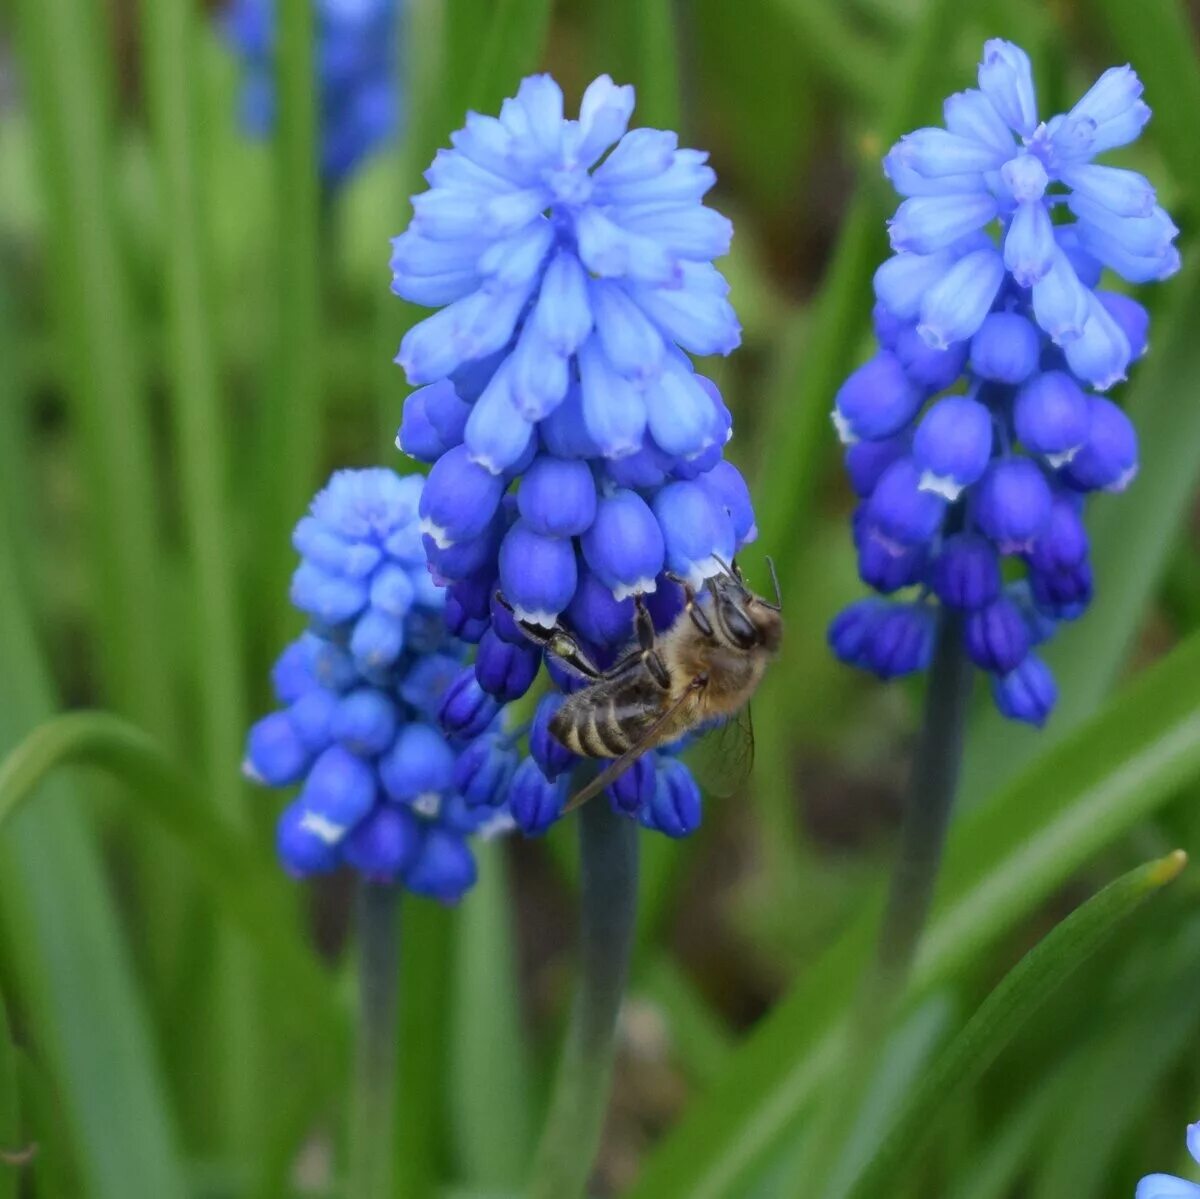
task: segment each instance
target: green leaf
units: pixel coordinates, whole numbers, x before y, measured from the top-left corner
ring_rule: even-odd
[[[919,1083],[895,1119],[895,1123],[855,1185],[843,1193],[850,1199],[867,1199],[883,1193],[906,1175],[935,1129],[937,1119],[965,1088],[979,1079],[1021,1027],[1074,971],[1102,947],[1118,926],[1151,895],[1176,878],[1188,860],[1181,850],[1166,857],[1128,872],[1078,908],[1023,957],[992,992]],[[1068,1180],[1068,1189],[1089,1193],[1074,1180]]]
[[[446,998],[451,985],[455,941],[458,934],[458,913],[415,896],[405,896],[402,902],[402,945],[399,1066],[397,1125],[394,1141],[396,1193],[417,1198],[433,1194],[439,1178],[446,1177],[450,1148],[447,1128],[450,1018]]]
[[[524,1178],[532,1142],[532,1118],[529,1071],[519,1010],[512,909],[502,846],[493,842],[478,846],[479,881],[463,903],[455,952],[455,971],[452,995],[450,1078],[451,1127],[455,1136],[459,1174],[463,1184],[483,1190],[516,1188]]]
[[[915,997],[946,981],[997,941],[1102,848],[1113,842],[1200,774],[1200,638],[1190,639],[1145,673],[1100,714],[952,828],[933,917],[915,963],[909,994]],[[880,897],[875,893],[856,922],[807,971],[803,979],[738,1048],[725,1075],[702,1095],[646,1164],[632,1196],[646,1197],[676,1193],[699,1199],[735,1193],[738,1182],[789,1128],[839,1060],[842,1018],[874,939]]]
[[[1123,1012],[1106,1022],[1106,1035],[1087,1047],[1075,1075],[1075,1088],[1071,1103],[1060,1109],[1038,1163],[1035,1185],[1030,1188],[1031,1199],[1056,1199],[1065,1194],[1101,1194],[1106,1180],[1114,1176],[1114,1158],[1130,1132],[1145,1115],[1153,1095],[1165,1086],[1166,1076],[1190,1052],[1200,1020],[1198,1006],[1180,1002],[1180,996],[1196,994],[1200,983],[1199,930],[1193,922],[1181,944],[1170,948],[1159,941],[1145,961],[1144,982]]]
[[[283,1006],[308,1033],[329,1046],[345,1039],[344,1022],[328,979],[297,935],[287,935],[295,925],[295,912],[284,898],[278,878],[245,849],[243,843],[220,824],[193,782],[178,770],[150,736],[119,718],[102,712],[75,712],[51,718],[37,727],[0,762],[0,834],[16,827],[20,809],[31,804],[44,780],[61,765],[76,764],[99,766],[132,785],[126,794],[136,802],[135,817],[152,820],[177,840],[222,909],[254,940],[256,953],[288,1000]]]
[[[202,214],[195,137],[199,127],[195,82],[195,27],[200,15],[192,5],[141,0],[143,55],[164,216],[172,234],[165,262],[172,414],[183,512],[189,550],[191,645],[200,695],[198,729],[207,797],[236,828],[247,825],[247,809],[239,766],[246,723],[244,690],[241,675],[240,618],[236,610],[235,559],[229,544],[230,513],[225,492],[227,431],[219,398],[217,349],[213,339],[207,262],[208,232]],[[252,963],[227,942],[219,940],[209,987],[213,995],[214,1041],[221,1066],[222,1113],[229,1143],[248,1146],[258,1125],[272,1110],[255,1084],[263,1075]]]
[[[477,56],[469,107],[485,113],[496,113],[503,98],[514,95],[521,78],[535,68],[540,59],[549,27],[552,0],[496,0],[488,6],[492,16],[481,50],[477,42],[474,48]]]
[[[173,712],[163,620],[162,571],[154,524],[159,511],[154,494],[148,420],[125,272],[115,223],[112,149],[115,124],[104,8],[85,0],[20,0],[16,7],[24,81],[37,132],[43,200],[47,213],[47,269],[60,322],[61,352],[68,365],[72,416],[78,423],[80,469],[86,485],[85,516],[97,615],[96,640],[106,691],[121,709],[162,736],[173,732]]]
[[[947,1199],[1009,1199],[1016,1191],[1016,1185],[1025,1167],[1039,1152],[1053,1118],[1074,1096],[1074,1076],[1069,1068],[1060,1067],[1052,1073],[1038,1078],[1009,1115],[991,1128],[986,1143],[978,1147],[969,1170],[955,1179]]]
[[[60,778],[49,781],[38,803],[21,813],[0,836],[0,922],[13,965],[13,1001],[19,1000],[32,1037],[61,1094],[64,1136],[72,1145],[88,1199],[184,1199],[187,1191],[166,1094],[150,1043],[149,1028],[94,845],[74,797]],[[50,710],[49,687],[37,656],[31,627],[14,588],[0,588],[0,658],[5,664],[5,685],[0,696],[0,745],[11,745],[37,716]],[[0,538],[0,563],[8,560]]]
[[[318,178],[318,135],[313,4],[287,3],[279,6],[277,73],[276,179],[274,285],[278,306],[273,380],[263,404],[255,462],[259,472],[254,493],[259,520],[256,526],[255,557],[261,569],[257,592],[262,607],[258,621],[262,645],[274,647],[287,605],[285,582],[293,566],[289,532],[305,511],[317,481],[321,407],[320,270],[319,252],[321,195]]]
[[[32,1157],[22,1169],[29,1172],[33,1180],[32,1192],[39,1199],[76,1199],[84,1193],[67,1138],[61,1106],[45,1073],[28,1053],[18,1048],[15,1052],[15,1063],[24,1128],[24,1150],[32,1152]]]
[[[22,1126],[19,1097],[17,1055],[12,1042],[4,997],[0,992],[0,1199],[17,1199],[17,1173],[15,1167],[4,1159],[20,1152],[24,1147],[21,1142]]]
[[[636,89],[635,125],[682,132],[683,116],[680,100],[680,73],[677,14],[683,12],[670,0],[612,0],[590,12],[590,41],[593,45],[597,70],[605,70],[620,84],[631,83]]]

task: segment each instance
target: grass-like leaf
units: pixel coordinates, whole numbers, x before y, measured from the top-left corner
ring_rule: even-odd
[[[920,994],[949,978],[994,943],[1106,845],[1113,842],[1200,773],[1200,640],[1199,636],[1180,646],[1089,722],[952,829],[934,915],[915,964],[910,994]],[[872,943],[878,905],[870,901],[859,920],[820,958],[734,1055],[727,1074],[701,1096],[647,1164],[632,1194],[641,1197],[677,1192],[698,1199],[736,1193],[738,1182],[791,1126],[839,1058],[841,1018]]]
[[[934,1130],[938,1116],[961,1095],[962,1089],[979,1078],[1026,1021],[1079,966],[1102,947],[1122,920],[1131,915],[1148,897],[1176,878],[1188,860],[1181,850],[1128,872],[1087,901],[1057,926],[1010,971],[925,1074],[900,1111],[886,1137],[853,1187],[843,1193],[850,1199],[868,1199],[894,1187],[917,1158]]]

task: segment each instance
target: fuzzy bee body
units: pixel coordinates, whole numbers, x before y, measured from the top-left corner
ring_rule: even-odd
[[[568,696],[550,722],[550,732],[567,748],[583,757],[617,758],[635,749],[645,751],[674,741],[691,731],[734,713],[747,703],[758,686],[774,648],[767,651],[764,644],[749,650],[703,635],[686,612],[654,644],[671,684],[663,688],[640,655],[623,671],[609,675]],[[721,622],[709,621],[715,635]],[[777,637],[778,615],[772,612],[775,623]]]
[[[618,760],[610,770],[618,770],[641,754],[736,713],[748,703],[781,641],[782,625],[779,608],[749,591],[735,569],[709,580],[699,598],[688,588],[686,607],[669,629],[657,636],[645,608],[638,604],[637,643],[608,674],[596,674],[592,683],[567,697],[550,722],[550,731],[568,750],[585,757]],[[593,781],[573,802],[580,802],[596,789],[600,780]]]

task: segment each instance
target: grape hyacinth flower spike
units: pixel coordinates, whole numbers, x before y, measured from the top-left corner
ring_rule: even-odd
[[[398,0],[314,0],[321,177],[331,187],[347,179],[359,164],[394,133],[399,123],[399,98],[396,80]],[[241,101],[242,123],[252,137],[266,137],[274,127],[276,106],[274,74],[279,0],[231,0],[220,19],[227,42],[243,60],[245,73]]]
[[[1200,1183],[1190,1182],[1173,1175],[1156,1173],[1145,1176],[1138,1182],[1134,1199],[1200,1199]],[[1193,1159],[1200,1165],[1200,1122],[1188,1125],[1186,1139],[1188,1151]]]
[[[1137,435],[1127,416],[1106,394],[1148,348],[1148,313],[1135,299],[1102,285],[1105,270],[1133,285],[1165,279],[1179,268],[1175,227],[1143,175],[1092,160],[1137,138],[1150,115],[1137,74],[1128,66],[1108,69],[1069,112],[1039,121],[1029,58],[1015,45],[998,39],[986,42],[976,88],[951,96],[944,105],[945,126],[907,134],[884,157],[884,171],[903,199],[888,227],[894,253],[875,274],[877,353],[844,381],[832,413],[859,503],[853,526],[861,578],[889,600],[859,601],[837,617],[830,630],[830,645],[840,658],[885,678],[925,669],[933,653],[932,616],[938,604],[956,615],[969,660],[990,675],[996,706],[1008,718],[1041,726],[1056,704],[1056,682],[1036,650],[1062,623],[1083,615],[1094,591],[1085,515],[1091,493],[1124,491],[1137,473]],[[1001,571],[1005,559],[1024,569]]]
[[[443,902],[456,902],[474,883],[477,872],[468,839],[511,829],[505,799],[516,759],[499,727],[499,706],[488,708],[487,743],[477,744],[446,734],[437,718],[464,659],[465,644],[448,634],[444,622],[445,593],[429,577],[420,533],[418,507],[424,480],[378,468],[336,472],[296,528],[292,540],[302,559],[292,579],[291,601],[310,618],[310,629],[284,651],[273,670],[273,684],[281,709],[261,719],[249,732],[244,770],[251,779],[275,787],[300,787],[278,822],[277,849],[285,869],[300,878],[348,865],[372,882],[392,884]]]
[[[757,535],[747,487],[736,469],[721,456],[732,429],[730,415],[713,383],[696,372],[690,355],[729,354],[741,332],[714,261],[729,249],[731,223],[702,202],[716,177],[701,151],[680,148],[675,133],[629,128],[634,92],[602,75],[584,91],[578,119],[567,119],[560,86],[547,74],[526,78],[496,117],[472,113],[425,173],[430,188],[414,198],[412,224],[392,243],[393,292],[408,301],[437,309],[405,334],[397,359],[416,389],[406,399],[397,445],[432,467],[419,512],[431,569],[447,589],[450,628],[479,647],[443,714],[454,731],[467,731],[488,704],[515,700],[532,685],[544,655],[518,624],[563,629],[603,669],[633,637],[635,597],[643,597],[661,631],[679,613],[683,595],[668,573],[699,587]],[[646,785],[609,788],[615,811],[676,837],[694,829],[700,814],[683,764],[652,753],[639,769]],[[547,829],[561,815],[573,759],[546,741],[545,713],[539,710],[528,758],[513,777],[512,816],[531,835]],[[571,689],[581,681],[551,655],[548,667],[557,687]]]

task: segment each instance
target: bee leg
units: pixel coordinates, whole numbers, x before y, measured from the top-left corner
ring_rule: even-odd
[[[603,677],[603,673],[588,657],[573,636],[557,624],[549,629],[525,620],[516,619],[515,623],[529,639],[587,679],[595,681]],[[496,596],[497,602],[511,613],[514,608],[498,590]]]
[[[711,639],[714,635],[712,626],[706,615],[696,604],[696,591],[684,578],[668,571],[667,578],[683,589],[685,596],[685,610],[695,626],[706,637]]]
[[[652,618],[644,602],[643,598],[640,594],[635,597],[635,626],[642,658],[655,681],[664,690],[670,689],[670,677],[662,658],[655,648],[655,631]]]

